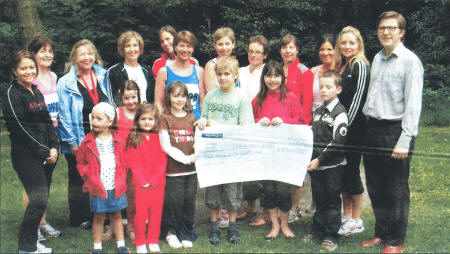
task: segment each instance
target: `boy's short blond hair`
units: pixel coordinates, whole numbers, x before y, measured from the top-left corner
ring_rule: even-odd
[[[224,56],[219,59],[214,67],[215,72],[221,71],[229,69],[234,75],[238,76],[239,74],[239,63],[235,56]]]

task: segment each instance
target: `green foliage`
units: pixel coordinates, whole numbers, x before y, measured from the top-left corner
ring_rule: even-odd
[[[446,87],[436,90],[424,89],[423,96],[422,110],[421,119],[421,125],[428,126],[428,125],[445,126],[450,126],[450,87]]]
[[[61,75],[74,42],[84,38],[92,40],[101,54],[106,68],[122,60],[117,51],[117,39],[122,32],[133,29],[141,34],[145,42],[145,52],[139,59],[142,63],[151,65],[161,52],[158,34],[159,27],[169,24],[179,30],[190,30],[197,36],[198,42],[194,55],[202,66],[215,55],[211,36],[218,27],[230,26],[236,33],[236,46],[234,52],[242,66],[248,64],[246,52],[248,40],[252,35],[263,34],[269,41],[271,51],[269,58],[281,60],[278,47],[280,37],[286,33],[291,33],[298,38],[300,48],[299,59],[308,66],[319,65],[317,42],[323,33],[331,33],[337,36],[343,27],[350,25],[360,30],[364,40],[367,58],[371,61],[376,53],[381,49],[375,29],[377,25],[378,15],[384,11],[394,10],[403,14],[407,21],[405,44],[419,56],[425,67],[425,90],[430,89],[434,91],[449,87],[450,72],[447,63],[450,58],[450,50],[448,22],[450,18],[450,0],[404,0],[388,1],[366,0],[183,0],[102,0],[98,1],[68,0],[37,0],[35,3],[44,29],[43,33],[55,41],[55,61],[52,70]],[[17,22],[15,13],[16,1],[0,0],[0,37],[1,59],[8,59],[11,53],[20,47]],[[5,83],[9,80],[6,67],[7,61],[1,61],[0,66],[0,84]],[[427,96],[433,97],[435,93],[427,92]]]

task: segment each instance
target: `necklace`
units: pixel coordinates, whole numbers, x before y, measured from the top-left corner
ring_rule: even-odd
[[[82,82],[83,80],[84,85],[88,92],[92,100],[94,105],[96,105],[97,104],[99,99],[98,96],[97,88],[94,82],[93,74],[92,73],[92,68],[90,71],[90,75],[92,87],[92,89],[90,89],[83,76],[81,76]]]

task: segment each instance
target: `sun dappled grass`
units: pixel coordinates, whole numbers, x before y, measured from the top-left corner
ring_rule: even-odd
[[[450,234],[449,225],[450,215],[449,180],[450,148],[448,141],[450,134],[450,128],[422,127],[416,142],[415,154],[412,161],[410,178],[411,198],[411,204],[405,252],[427,253],[448,253],[450,249],[449,238]],[[226,230],[222,231],[222,241],[219,246],[212,246],[208,241],[207,226],[201,225],[197,229],[200,238],[194,243],[194,248],[189,250],[171,250],[166,243],[160,242],[162,252],[169,253],[271,253],[318,252],[318,247],[320,243],[316,241],[308,244],[302,243],[298,240],[290,241],[283,238],[281,234],[276,240],[270,243],[264,241],[263,236],[268,233],[270,227],[252,228],[242,224],[239,228],[244,241],[240,244],[233,246],[226,242]],[[63,235],[59,238],[49,240],[45,244],[53,248],[58,253],[86,253],[92,248],[91,231],[68,227],[67,180],[67,169],[65,159],[61,157],[55,170],[48,208],[49,220],[55,227],[63,231]],[[17,251],[17,234],[23,214],[22,201],[22,186],[11,166],[9,151],[9,141],[4,128],[2,128],[1,140],[1,253],[9,253]],[[364,210],[362,215],[366,229],[363,233],[343,238],[339,242],[338,252],[345,253],[365,252],[374,253],[380,252],[382,248],[361,249],[358,243],[373,237],[374,220],[371,208]],[[308,233],[311,227],[311,218],[303,218],[290,226],[299,238]],[[115,241],[111,240],[104,244],[104,251],[108,253],[115,253]],[[126,244],[131,247],[132,243],[128,239]]]

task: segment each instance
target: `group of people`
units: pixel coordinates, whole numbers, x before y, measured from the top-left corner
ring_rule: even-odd
[[[325,34],[318,44],[320,65],[310,69],[297,59],[299,48],[295,35],[287,34],[281,38],[279,47],[282,63],[272,60],[265,61],[270,49],[267,39],[261,35],[251,37],[248,46],[248,66],[239,68],[239,63],[232,54],[235,43],[234,31],[227,27],[216,29],[212,39],[218,56],[208,62],[203,69],[193,55],[197,40],[193,33],[185,30],[177,33],[171,26],[163,26],[158,33],[163,51],[151,69],[137,61],[144,51],[144,43],[140,34],[134,31],[123,32],[118,38],[117,48],[124,61],[105,70],[95,45],[87,39],[79,40],[73,47],[66,65],[66,73],[58,79],[50,69],[53,58],[53,42],[47,37],[37,36],[27,49],[14,52],[9,66],[13,79],[3,103],[3,111],[11,141],[11,156],[13,167],[24,187],[25,214],[19,232],[19,253],[51,253],[52,249],[40,243],[45,236],[56,237],[62,234],[47,222],[46,210],[53,169],[60,153],[64,154],[68,167],[68,193],[70,225],[93,230],[93,253],[102,253],[105,223],[116,236],[118,253],[129,253],[124,235],[133,240],[137,253],[160,252],[159,239],[165,239],[171,248],[192,248],[197,235],[194,226],[197,180],[195,165],[198,156],[194,151],[194,130],[221,124],[276,126],[283,124],[303,124],[312,126],[314,141],[313,154],[307,169],[310,177],[315,211],[311,233],[301,238],[304,243],[316,238],[321,241],[320,250],[335,251],[339,237],[361,232],[364,228],[361,211],[363,189],[359,167],[363,155],[368,191],[376,219],[374,239],[361,243],[362,248],[386,244],[383,253],[398,253],[404,247],[409,207],[409,164],[420,117],[423,80],[423,68],[419,59],[403,45],[406,22],[401,14],[390,11],[380,14],[377,31],[378,38],[383,48],[375,57],[371,66],[365,55],[363,39],[357,28],[348,25],[340,32],[335,42],[332,34]],[[221,227],[227,227],[227,239],[232,245],[242,241],[236,221],[255,214],[255,200],[259,198],[264,211],[248,226],[272,225],[265,241],[273,241],[281,232],[286,239],[297,239],[288,224],[300,217],[299,204],[302,188],[278,181],[234,182],[205,188],[205,204],[210,210],[209,242],[215,246],[221,242]],[[128,219],[124,233],[123,217]]]

